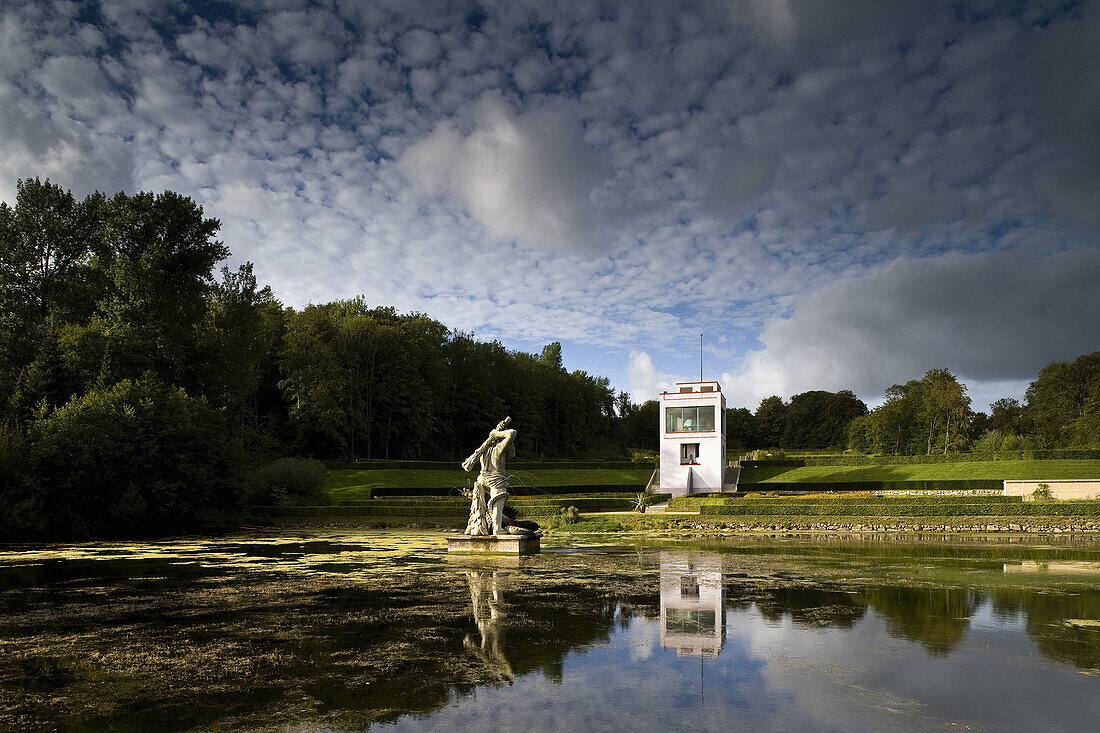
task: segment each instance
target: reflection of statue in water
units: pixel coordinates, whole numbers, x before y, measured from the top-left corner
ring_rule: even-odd
[[[512,418],[506,417],[490,432],[489,436],[477,450],[462,463],[463,470],[470,471],[480,464],[480,471],[472,490],[470,516],[464,534],[469,535],[504,535],[508,534],[533,535],[540,528],[536,523],[516,520],[513,512],[505,512],[505,503],[508,497],[509,480],[505,468],[505,457],[514,457],[516,430],[507,428]]]
[[[504,654],[504,603],[496,572],[476,571],[467,571],[466,575],[469,582],[474,619],[477,624],[481,638],[480,644],[475,643],[471,635],[466,636],[463,643],[466,649],[479,658],[492,673],[511,686],[515,676],[511,666]]]

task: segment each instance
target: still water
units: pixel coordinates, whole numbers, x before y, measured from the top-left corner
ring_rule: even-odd
[[[705,542],[549,538],[540,556],[494,560],[448,557],[440,534],[365,530],[162,542],[0,548],[0,730],[390,730],[589,731],[653,730],[880,731],[884,730],[1095,731],[1100,723],[1100,538],[746,536]]]

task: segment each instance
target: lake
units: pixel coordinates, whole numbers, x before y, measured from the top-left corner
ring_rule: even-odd
[[[889,730],[1092,731],[1100,720],[1100,537],[745,535],[706,541],[550,536],[540,556],[495,559],[447,556],[442,534],[406,531],[319,531],[207,539],[0,548],[0,730],[390,730],[589,731],[652,730],[878,731]]]

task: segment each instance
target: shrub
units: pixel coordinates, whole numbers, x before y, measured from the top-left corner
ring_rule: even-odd
[[[243,493],[232,468],[237,464],[222,415],[203,400],[190,398],[183,390],[165,385],[148,375],[137,381],[125,380],[107,388],[91,390],[33,425],[29,432],[31,478],[44,535],[53,538],[77,538],[91,536],[147,536],[210,531],[226,528],[239,519]]]
[[[1032,499],[1039,501],[1047,501],[1053,498],[1050,488],[1048,483],[1039,483],[1036,488],[1032,493]]]
[[[1034,446],[1029,438],[1013,434],[1011,434],[1005,437],[1001,445],[1001,451],[1006,452],[1033,450]]]
[[[973,443],[971,449],[972,453],[983,456],[991,457],[1001,452],[1004,441],[1004,437],[999,430],[989,430]]]
[[[309,505],[323,502],[325,498],[325,490],[326,468],[322,462],[312,459],[282,458],[259,469],[249,480],[247,486],[247,496],[250,504],[272,505]]]
[[[27,465],[27,448],[20,436],[0,425],[0,538],[7,539],[34,538],[42,533],[41,519],[38,515],[36,499],[26,479]]]

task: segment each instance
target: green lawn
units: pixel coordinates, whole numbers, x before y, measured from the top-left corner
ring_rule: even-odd
[[[470,486],[476,474],[457,470],[379,469],[375,470],[330,470],[327,481],[327,488],[333,501],[351,500],[365,498],[370,488],[445,488]],[[625,484],[636,484],[640,489],[650,478],[652,468],[643,467],[638,469],[564,469],[517,471],[510,473],[512,486],[574,486],[578,487]]]
[[[748,468],[742,470],[738,483],[796,482],[819,483],[850,481],[896,481],[990,479],[1100,479],[1100,460],[1023,460],[1019,461],[991,461],[936,464],[901,464],[874,466],[811,466],[796,468]]]

